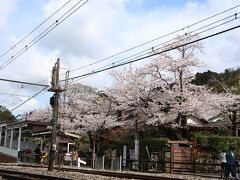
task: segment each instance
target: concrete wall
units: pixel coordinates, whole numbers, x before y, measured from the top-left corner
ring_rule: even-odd
[[[9,156],[5,154],[0,153],[0,163],[17,163],[17,158],[10,156]]]
[[[0,153],[5,154],[9,156],[17,158],[18,156],[18,151],[15,149],[11,149],[7,147],[4,147],[0,146]]]

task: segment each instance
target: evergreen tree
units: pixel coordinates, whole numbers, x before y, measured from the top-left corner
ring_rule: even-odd
[[[0,106],[0,121],[11,122],[15,120],[14,114],[13,116],[12,113],[5,107],[1,105]]]
[[[227,69],[222,73],[218,73],[210,71],[205,72],[196,74],[196,77],[192,82],[197,85],[206,85],[211,88],[217,93],[230,92],[234,94],[240,94],[240,68],[235,69]]]

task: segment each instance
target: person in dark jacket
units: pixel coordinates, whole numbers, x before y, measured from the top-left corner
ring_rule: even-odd
[[[39,164],[40,162],[40,154],[41,150],[40,149],[40,145],[38,145],[34,151],[35,155],[35,163]]]
[[[230,173],[231,173],[231,174],[235,179],[239,179],[239,177],[237,173],[237,169],[236,169],[238,165],[238,163],[235,156],[234,151],[235,148],[232,146],[230,146],[230,149],[226,152],[226,156],[227,166],[226,177],[224,178],[228,178]]]

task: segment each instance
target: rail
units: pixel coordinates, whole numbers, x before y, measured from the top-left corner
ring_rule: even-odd
[[[65,168],[60,168],[60,169],[55,167],[58,171],[73,172],[75,173],[73,174],[79,173],[79,177],[83,174],[99,175],[108,177],[112,177],[129,179],[133,179],[152,180],[160,180],[158,179],[165,180],[182,180],[185,178],[173,177],[167,177],[160,174],[156,175],[157,174],[150,175],[152,174],[145,175],[145,174],[129,172],[119,172],[105,171],[101,171],[86,169]],[[34,179],[46,179],[50,180],[54,179],[66,180],[70,180],[70,178],[63,178],[56,176],[51,176],[38,174],[21,172],[17,172],[13,170],[2,170],[0,166],[0,175],[1,175],[3,179],[17,179],[15,180],[22,179],[27,179],[25,180]],[[22,164],[17,166],[20,166],[36,168],[42,168],[42,166],[30,165],[24,164]],[[46,167],[44,171],[47,171]],[[13,164],[11,167],[14,168]]]
[[[50,180],[57,180],[55,179],[62,180],[73,180],[69,178],[64,178],[56,176],[45,175],[30,173],[23,172],[11,170],[0,169],[0,175],[2,178],[3,179],[10,180],[14,179],[15,180],[43,180],[41,179],[47,180],[45,179]]]

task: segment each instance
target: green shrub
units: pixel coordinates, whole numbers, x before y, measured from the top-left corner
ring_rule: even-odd
[[[168,139],[166,138],[146,138],[140,141],[140,159],[149,159],[147,152],[147,148],[149,152],[149,153],[154,152],[158,152],[164,154],[165,151],[169,151],[170,150],[170,146],[168,142]]]
[[[197,145],[198,148],[208,151],[210,155],[214,158],[218,158],[220,153],[228,150],[230,145],[234,145],[235,147],[235,152],[238,158],[240,158],[240,138],[238,137],[230,137],[214,135],[208,135],[210,136],[202,135],[196,135],[195,137]]]

